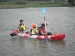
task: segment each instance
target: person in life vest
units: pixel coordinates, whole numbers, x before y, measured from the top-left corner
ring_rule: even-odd
[[[20,19],[20,23],[18,27],[19,31],[22,32],[27,30],[28,28],[25,24],[24,26],[24,22],[23,24],[24,20]]]
[[[32,24],[32,27],[30,31],[32,35],[37,35],[38,33],[38,28],[36,24]]]
[[[45,29],[45,24],[43,22],[39,28],[39,35],[52,35],[52,33],[51,32],[47,32],[46,27]]]
[[[45,28],[45,24],[44,23],[40,25],[42,26],[39,27],[39,34],[42,35],[47,34],[47,32]]]

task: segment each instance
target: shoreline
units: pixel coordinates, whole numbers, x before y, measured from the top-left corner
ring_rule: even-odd
[[[21,8],[33,8],[46,7],[75,7],[73,6],[64,4],[63,2],[59,3],[55,3],[45,2],[27,2],[21,3],[9,2],[0,2],[0,9],[8,9]]]

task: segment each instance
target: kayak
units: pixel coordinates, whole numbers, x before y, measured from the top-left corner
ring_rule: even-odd
[[[30,38],[42,40],[44,39],[53,40],[64,40],[65,36],[66,35],[62,33],[58,33],[50,35],[32,35],[28,32],[18,32],[18,30],[13,30],[10,34],[10,36],[17,36],[26,38]]]

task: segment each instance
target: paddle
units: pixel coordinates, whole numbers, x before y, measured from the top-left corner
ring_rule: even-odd
[[[44,18],[43,18],[45,26],[45,29],[47,33],[47,23],[46,18],[47,8],[41,8],[41,13]]]
[[[45,16],[44,15],[44,19],[45,29],[47,33],[47,24]]]

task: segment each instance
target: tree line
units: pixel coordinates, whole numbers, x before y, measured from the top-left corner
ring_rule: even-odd
[[[0,0],[0,2],[13,2],[11,1],[15,2],[19,2],[30,1],[52,1],[56,2],[60,1],[63,2],[61,1],[66,1],[66,0]],[[67,0],[68,3],[70,5],[75,5],[75,0]]]

